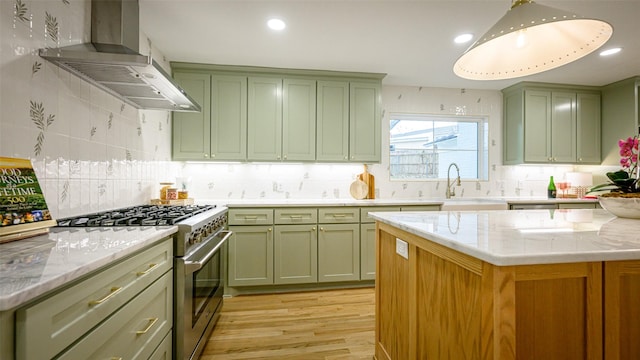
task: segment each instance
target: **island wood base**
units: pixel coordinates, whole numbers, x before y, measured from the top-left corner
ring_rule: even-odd
[[[640,281],[640,261],[610,262],[593,262],[539,265],[495,266],[378,221],[377,230],[376,321],[375,355],[377,360],[440,359],[604,359],[629,359],[640,358]],[[409,243],[408,260],[396,253],[396,238]]]

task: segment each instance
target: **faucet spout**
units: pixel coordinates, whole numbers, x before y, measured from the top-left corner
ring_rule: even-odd
[[[447,175],[447,184],[446,193],[445,195],[447,199],[449,199],[454,196],[455,196],[455,188],[452,188],[453,185],[460,186],[461,184],[459,169],[458,165],[455,163],[451,163],[448,168]],[[456,179],[455,179],[453,184],[451,184],[450,175],[450,171],[452,167],[455,167],[457,175]]]

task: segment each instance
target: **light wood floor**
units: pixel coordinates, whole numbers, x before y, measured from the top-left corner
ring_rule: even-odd
[[[375,325],[374,288],[334,290],[300,293],[241,296],[225,299],[220,319],[201,356],[201,360],[244,359],[284,359],[317,360],[373,359],[374,349],[374,329]]]

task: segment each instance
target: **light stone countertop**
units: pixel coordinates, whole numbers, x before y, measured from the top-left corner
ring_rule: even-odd
[[[52,228],[49,234],[0,244],[0,311],[13,309],[45,293],[137,251],[171,235],[177,231],[177,226],[153,226],[149,227],[114,227],[92,228]]]
[[[473,198],[459,197],[455,197],[450,199],[438,198],[404,199],[400,198],[394,199],[371,199],[359,200],[346,198],[344,199],[230,199],[224,200],[223,199],[198,201],[202,203],[221,204],[230,207],[284,207],[307,206],[319,207],[330,206],[408,206],[458,204],[462,204],[470,206],[476,205],[499,204],[503,204],[507,209],[509,204],[546,204],[569,203],[597,203],[598,199],[589,199],[559,198],[551,199],[540,197],[524,197],[520,198],[504,197],[479,197]]]
[[[375,212],[369,213],[372,218],[458,251],[495,265],[516,265],[562,263],[593,261],[630,260],[640,260],[640,220],[617,218],[602,209],[560,209],[558,210],[517,210],[471,211],[411,212]]]

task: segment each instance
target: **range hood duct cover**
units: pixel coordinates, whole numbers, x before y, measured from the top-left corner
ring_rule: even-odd
[[[73,45],[65,47],[40,49],[39,56],[93,84],[138,109],[150,109],[200,112],[201,108],[161,67],[152,57],[139,54],[139,8],[137,0],[91,0],[91,35],[92,43]]]

